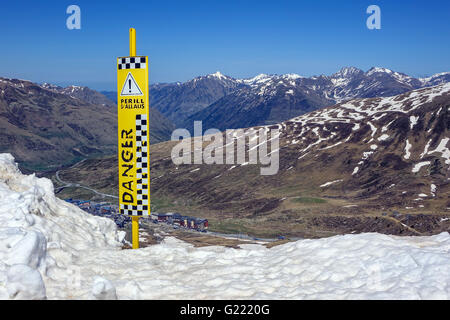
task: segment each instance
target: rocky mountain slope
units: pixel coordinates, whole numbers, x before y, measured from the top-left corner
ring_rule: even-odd
[[[60,93],[67,95],[73,98],[79,99],[85,102],[96,105],[110,106],[115,113],[117,109],[117,92],[109,92],[101,93],[87,87],[73,86],[69,86],[65,88],[45,83],[41,87]],[[150,115],[149,122],[151,143],[156,143],[169,140],[172,132],[175,128],[173,123],[160,113],[157,109],[150,107],[149,111]]]
[[[38,169],[69,163],[75,159],[95,155],[113,154],[117,144],[115,131],[117,121],[114,110],[110,106],[102,105],[94,105],[73,97],[47,89],[31,82],[22,80],[0,78],[0,151],[12,153],[24,166]]]
[[[46,89],[59,93],[67,95],[73,98],[79,99],[85,102],[96,105],[100,105],[109,106],[113,108],[117,106],[117,104],[100,92],[96,91],[84,86],[78,86],[72,85],[65,88],[47,83],[40,85]]]
[[[155,145],[151,148],[151,187],[154,210],[176,211],[209,218],[212,227],[219,231],[251,233],[265,235],[282,234],[313,237],[354,232],[381,232],[390,234],[409,235],[429,234],[450,230],[450,176],[449,172],[450,162],[450,83],[411,91],[393,97],[356,99],[303,115],[266,128],[280,129],[280,171],[274,176],[261,176],[258,165],[245,164],[229,165],[174,165],[171,159],[171,151],[176,142],[168,142]],[[108,158],[100,161],[90,160],[75,168],[60,172],[63,180],[78,181],[101,189],[115,190],[117,185],[116,158]],[[101,167],[101,174],[93,173]]]
[[[350,99],[397,95],[415,89],[431,86],[450,81],[450,73],[441,73],[428,78],[419,79],[384,68],[374,67],[366,72],[354,67],[346,67],[331,76],[315,76],[307,78],[296,74],[276,75],[261,74],[251,79],[236,79],[223,75],[219,72],[194,79],[185,83],[159,84],[150,86],[151,105],[156,108],[180,127],[191,127],[194,120],[202,120],[205,128],[217,128],[223,130],[229,128],[236,128],[277,123],[302,114]]]
[[[305,90],[305,88],[296,84],[301,78],[297,75],[287,74],[289,75],[274,76],[261,75],[249,80],[236,80],[240,85],[236,90],[218,100],[209,106],[191,115],[183,121],[181,127],[192,129],[194,121],[199,120],[203,121],[203,126],[205,130],[209,128],[217,128],[221,130],[236,128],[242,128],[269,123],[274,123],[294,117],[304,113],[318,109],[333,104],[332,100],[325,97],[312,90]]]
[[[150,105],[158,110],[165,116],[177,125],[181,125],[187,117],[207,107],[228,94],[241,85],[239,82],[232,78],[218,73],[205,76],[198,77],[184,83],[160,84],[151,85],[149,90],[150,94]]]
[[[77,87],[73,86],[64,88],[47,84],[41,85],[23,80],[0,78],[0,152],[8,152],[13,154],[21,165],[36,170],[44,169],[73,162],[81,158],[113,154],[117,151],[117,108],[115,103],[100,93],[85,87]],[[150,123],[151,143],[169,140],[173,127],[172,123],[166,119],[154,108],[151,112]]]

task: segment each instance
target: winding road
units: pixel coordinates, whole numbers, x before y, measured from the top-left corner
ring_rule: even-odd
[[[89,187],[76,183],[67,182],[60,179],[59,174],[60,170],[57,170],[55,174],[56,180],[60,183],[64,185],[55,189],[55,193],[59,192],[65,188],[71,187],[78,188],[83,188],[103,197],[109,197],[113,198],[118,199],[118,197],[113,195],[103,193]]]

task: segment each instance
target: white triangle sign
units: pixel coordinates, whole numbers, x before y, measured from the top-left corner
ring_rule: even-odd
[[[143,95],[143,94],[137,83],[131,73],[130,71],[127,76],[120,95],[123,96],[139,96]]]

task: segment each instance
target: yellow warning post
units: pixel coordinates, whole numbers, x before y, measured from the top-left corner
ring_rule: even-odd
[[[132,248],[134,249],[138,249],[139,247],[139,217],[132,217]],[[130,28],[129,33],[129,44],[130,56],[132,57],[136,56],[136,32],[134,28]]]
[[[134,28],[130,28],[129,32],[130,50],[130,56],[132,57],[136,56],[136,32]]]
[[[132,217],[132,248],[134,249],[138,249],[139,247],[139,217]]]
[[[133,249],[139,248],[139,217],[150,215],[150,185],[149,132],[148,128],[149,116],[148,75],[148,56],[136,56],[136,30],[130,27],[129,36],[130,57],[118,57],[117,62],[118,117],[118,123],[119,201],[120,213],[131,216],[132,220],[132,245]]]

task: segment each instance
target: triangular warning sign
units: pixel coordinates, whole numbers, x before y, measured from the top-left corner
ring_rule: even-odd
[[[130,71],[127,76],[121,92],[120,95],[123,96],[139,96],[143,95],[143,94],[137,83],[131,73]]]

